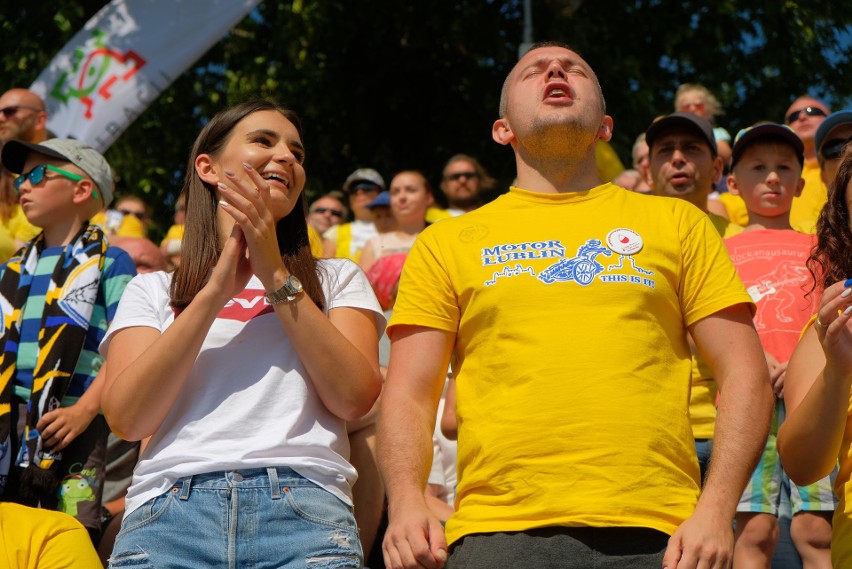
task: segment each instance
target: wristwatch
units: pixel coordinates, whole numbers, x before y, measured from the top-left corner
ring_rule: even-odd
[[[284,302],[292,302],[303,290],[303,286],[299,279],[293,275],[289,275],[282,287],[275,291],[264,295],[269,304],[274,305],[280,304]]]

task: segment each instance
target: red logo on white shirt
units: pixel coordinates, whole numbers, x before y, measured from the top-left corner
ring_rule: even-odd
[[[247,322],[254,318],[265,314],[274,312],[273,307],[266,301],[263,290],[250,289],[246,289],[227,303],[218,314],[218,318]]]

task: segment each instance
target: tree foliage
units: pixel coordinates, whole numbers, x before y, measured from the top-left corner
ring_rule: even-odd
[[[189,147],[205,119],[228,104],[252,95],[269,96],[291,106],[303,116],[308,153],[309,195],[336,188],[355,167],[374,166],[388,178],[402,168],[421,168],[436,184],[443,162],[456,151],[477,155],[506,187],[515,174],[511,152],[490,140],[502,80],[516,59],[523,29],[522,0],[460,0],[452,2],[308,0],[265,1],[173,83],[106,153],[119,176],[119,189],[144,196],[156,209],[161,226],[168,223],[170,202],[179,189]],[[718,122],[732,132],[759,120],[780,120],[792,98],[809,91],[839,108],[852,97],[848,66],[852,52],[851,17],[841,4],[810,1],[768,0],[703,2],[695,0],[541,0],[533,3],[534,39],[562,40],[576,47],[597,71],[616,125],[613,145],[627,164],[632,141],[656,115],[671,111],[674,91],[683,82],[701,82],[717,95],[727,112]],[[29,85],[53,56],[104,4],[104,0],[51,1],[4,6],[0,26],[4,45],[0,53],[3,89]]]

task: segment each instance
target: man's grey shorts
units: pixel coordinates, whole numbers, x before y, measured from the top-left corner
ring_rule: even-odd
[[[517,569],[575,568],[624,569],[660,569],[669,536],[656,530],[644,528],[547,527],[519,532],[477,534],[467,535],[452,546],[446,569],[492,569],[502,567]]]

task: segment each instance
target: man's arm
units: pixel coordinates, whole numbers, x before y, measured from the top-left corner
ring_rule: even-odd
[[[670,540],[663,564],[667,569],[703,567],[730,567],[733,555],[732,522],[740,496],[761,455],[768,434],[774,401],[764,354],[747,305],[739,304],[722,310],[694,323],[690,329],[696,345],[713,372],[720,394],[714,437],[714,446],[708,475],[694,514],[680,526]]]
[[[383,543],[384,560],[389,569],[420,568],[438,569],[443,566],[447,556],[447,546],[442,525],[427,506],[424,493],[432,456],[432,436],[435,426],[437,409],[454,341],[454,334],[438,330],[415,326],[398,326],[393,330],[391,354],[387,378],[384,388],[378,426],[379,463],[388,496],[389,525]]]

